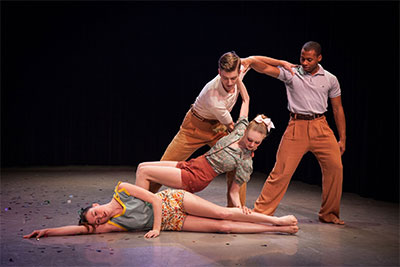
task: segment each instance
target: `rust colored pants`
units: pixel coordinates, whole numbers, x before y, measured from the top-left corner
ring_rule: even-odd
[[[219,123],[213,124],[208,122],[202,121],[193,115],[193,113],[189,110],[186,115],[179,131],[171,142],[162,156],[161,161],[186,161],[196,150],[205,145],[212,147],[218,140],[226,135],[226,132],[219,132],[215,130],[222,125]],[[241,187],[239,192],[241,204],[245,206],[246,198],[246,182]],[[233,171],[226,174],[228,190],[229,190],[234,179],[235,171]],[[150,181],[150,191],[154,193],[160,189],[161,185]],[[232,202],[229,196],[229,191],[228,191],[227,198],[228,206],[232,206]]]
[[[261,193],[256,201],[254,211],[269,215],[273,215],[287,189],[292,176],[304,154],[310,151],[315,155],[321,167],[322,175],[322,201],[321,208],[319,212],[319,218],[327,222],[332,222],[335,218],[339,218],[340,204],[342,190],[343,170],[340,150],[336,139],[324,116],[313,120],[303,120],[291,119],[283,136],[277,153],[275,166],[265,182]]]

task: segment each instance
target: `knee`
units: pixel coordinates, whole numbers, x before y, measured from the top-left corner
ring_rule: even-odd
[[[145,171],[146,171],[145,165],[144,163],[140,163],[137,168],[136,173],[136,179],[144,177],[142,176],[145,175]]]
[[[232,222],[228,220],[221,220],[218,228],[218,232],[222,233],[226,233],[227,234],[231,233],[233,229],[232,224]]]
[[[223,208],[219,210],[217,210],[217,212],[216,217],[221,220],[232,220],[232,219],[234,215],[234,209],[238,209],[236,208]]]
[[[224,208],[222,209],[217,211],[217,218],[220,219],[225,220],[229,220],[231,219],[233,215],[232,208]]]
[[[333,160],[331,161],[330,161],[327,167],[327,170],[331,172],[340,173],[343,171],[343,166],[341,160]]]
[[[342,172],[343,170],[343,166],[341,162],[337,164],[336,164],[335,168],[336,168],[338,172]]]
[[[273,184],[284,184],[289,183],[292,177],[293,173],[292,171],[284,171],[280,172],[272,171],[267,179],[268,183]]]

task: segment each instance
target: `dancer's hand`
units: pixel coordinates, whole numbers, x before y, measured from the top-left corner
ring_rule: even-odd
[[[241,207],[243,214],[246,214],[247,215],[252,213],[251,209],[247,208],[249,207],[243,206]]]
[[[217,126],[212,129],[214,133],[220,133],[229,132],[228,126],[227,128],[226,125],[220,124],[217,125]]]
[[[159,236],[160,232],[159,230],[151,230],[145,234],[144,237],[147,238],[154,238],[158,236]]]
[[[345,142],[341,141],[338,142],[338,143],[341,155],[343,155],[343,153],[344,153],[346,149],[346,145]]]
[[[36,238],[45,237],[47,236],[47,229],[43,229],[39,230],[35,230],[30,234],[24,236],[24,238],[28,238],[28,239],[36,236]]]
[[[290,72],[291,72],[292,75],[294,75],[294,73],[292,69],[293,68],[297,67],[299,65],[293,64],[284,60],[280,60],[280,64],[282,67]]]

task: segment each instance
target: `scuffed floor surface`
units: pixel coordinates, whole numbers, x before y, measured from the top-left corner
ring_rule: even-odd
[[[78,210],[94,202],[105,203],[111,199],[115,185],[120,180],[135,183],[134,167],[55,167],[47,168],[3,169],[1,176],[1,266],[330,266],[399,266],[399,205],[360,197],[354,194],[343,193],[341,217],[346,222],[345,226],[319,223],[317,218],[320,202],[320,187],[292,181],[288,191],[277,211],[276,215],[294,214],[299,220],[300,231],[295,235],[271,234],[224,234],[208,233],[164,232],[156,239],[147,240],[143,236],[145,232],[131,232],[62,237],[52,237],[26,240],[21,237],[35,229],[73,224],[77,224]],[[226,186],[224,176],[219,176],[203,191],[197,194],[208,200],[221,205],[226,205]],[[248,185],[247,206],[251,208],[261,190],[266,174],[255,173]]]

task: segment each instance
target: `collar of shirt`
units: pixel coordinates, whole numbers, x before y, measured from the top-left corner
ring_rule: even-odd
[[[311,76],[324,75],[325,75],[325,72],[322,66],[323,65],[318,64],[319,69],[318,69],[317,73]],[[312,74],[308,73],[305,71],[304,70],[302,66],[299,66],[298,68],[298,72],[301,76],[310,75]]]

